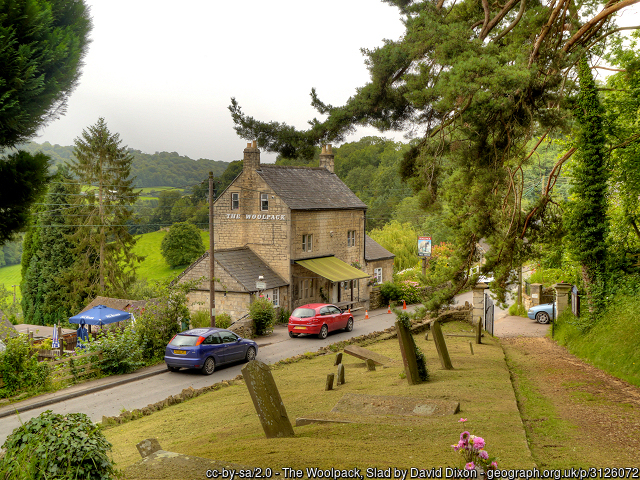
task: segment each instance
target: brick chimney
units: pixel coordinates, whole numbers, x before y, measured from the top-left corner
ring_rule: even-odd
[[[322,150],[319,159],[319,166],[324,168],[328,170],[329,172],[334,173],[334,156],[332,153],[332,144],[322,145]]]
[[[244,155],[243,162],[243,169],[248,170],[258,170],[260,167],[260,151],[257,147],[257,142],[253,141],[252,143],[247,143],[247,147],[243,151]]]

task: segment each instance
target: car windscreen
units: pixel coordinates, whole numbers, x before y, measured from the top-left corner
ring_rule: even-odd
[[[195,346],[196,343],[199,337],[198,336],[184,335],[176,335],[170,343],[171,346]]]
[[[306,308],[297,308],[293,311],[292,316],[296,318],[309,318],[314,316],[316,312],[312,309]]]

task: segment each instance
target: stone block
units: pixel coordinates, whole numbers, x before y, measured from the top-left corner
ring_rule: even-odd
[[[345,375],[344,370],[345,372],[344,366],[345,365],[341,364],[339,366],[338,364],[337,375],[337,385],[341,385],[345,383]]]
[[[156,438],[150,438],[139,442],[136,446],[142,458],[146,458],[157,451],[162,450],[161,446]]]
[[[406,376],[407,380],[410,385],[415,385],[421,383],[421,380],[419,375],[415,348],[415,344],[410,329],[405,326],[401,321],[395,321],[395,327],[398,334],[398,339]]]
[[[325,391],[333,390],[334,379],[335,375],[332,373],[327,375],[326,383],[325,387]]]
[[[343,354],[342,352],[338,352],[336,355],[335,359],[334,366],[336,366],[342,363]]]
[[[375,362],[371,359],[367,359],[365,360],[365,364],[366,366],[368,371],[375,371],[376,369]]]

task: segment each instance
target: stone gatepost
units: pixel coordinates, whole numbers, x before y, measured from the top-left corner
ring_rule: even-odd
[[[485,283],[478,283],[472,290],[473,297],[472,298],[473,305],[472,322],[476,322],[480,317],[480,321],[484,320],[485,307],[484,302],[485,289],[489,286]]]
[[[258,415],[264,431],[267,438],[288,437],[294,437],[294,432],[272,374],[268,365],[257,360],[253,360],[242,367],[241,371]]]
[[[543,284],[537,283],[535,283],[530,285],[531,301],[532,299],[532,306],[539,305],[542,296]]]
[[[564,282],[563,282],[552,285],[556,292],[556,318],[560,316],[570,305],[571,300],[570,300],[572,285]]]

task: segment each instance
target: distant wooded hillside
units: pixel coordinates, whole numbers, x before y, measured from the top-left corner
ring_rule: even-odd
[[[183,187],[194,185],[208,178],[209,171],[213,172],[214,176],[218,177],[222,175],[229,164],[228,162],[205,159],[194,160],[186,156],[182,156],[175,152],[157,152],[153,154],[149,154],[133,149],[129,149],[134,158],[131,173],[135,180],[135,187],[153,187],[160,186]],[[53,166],[70,162],[73,156],[74,146],[52,145],[48,142],[41,143],[31,142],[18,148],[32,152],[41,151],[51,157]]]

